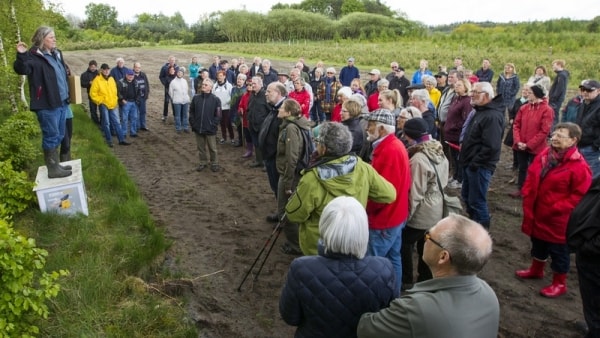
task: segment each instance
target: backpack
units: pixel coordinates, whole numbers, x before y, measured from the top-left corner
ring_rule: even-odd
[[[300,175],[303,170],[309,167],[311,156],[314,151],[314,146],[311,135],[311,131],[300,127],[295,121],[289,121],[297,126],[301,133],[303,141],[303,148],[295,170],[295,175]]]

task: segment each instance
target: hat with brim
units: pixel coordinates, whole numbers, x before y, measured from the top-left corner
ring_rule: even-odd
[[[378,109],[370,113],[367,117],[367,121],[371,121],[378,122],[389,125],[394,126],[396,125],[395,120],[393,115],[389,110],[385,109]]]
[[[596,89],[600,88],[600,84],[598,81],[594,80],[587,80],[583,82],[582,82],[580,86],[579,87],[580,89],[593,90],[598,90]]]

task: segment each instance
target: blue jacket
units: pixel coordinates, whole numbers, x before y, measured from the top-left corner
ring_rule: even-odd
[[[291,264],[288,272],[287,279],[282,291],[279,305],[280,313],[284,321],[290,325],[299,326],[294,337],[356,337],[357,324],[362,313],[377,311],[388,306],[391,301],[398,296],[398,290],[395,290],[395,273],[390,261],[384,257],[366,256],[362,260],[348,255],[328,253],[316,256],[306,256],[295,259]]]
[[[350,67],[348,66],[344,66],[341,70],[338,78],[340,82],[344,86],[350,86],[353,79],[357,78],[361,78],[360,77],[359,69],[354,66]]]
[[[211,93],[201,93],[194,96],[190,105],[189,116],[189,122],[192,129],[195,133],[205,135],[216,135],[221,118],[221,101],[217,96]]]

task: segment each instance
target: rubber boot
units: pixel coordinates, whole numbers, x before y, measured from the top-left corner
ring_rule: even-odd
[[[564,294],[567,292],[566,281],[567,273],[556,273],[556,271],[553,275],[553,280],[551,285],[545,287],[540,290],[540,294],[545,297],[554,298]]]
[[[70,151],[65,154],[60,153],[60,160],[61,164],[63,162],[69,161],[71,160],[71,156]],[[72,167],[69,165],[61,165],[59,162],[59,166],[64,170],[72,170]]]
[[[45,149],[44,152],[45,163],[46,163],[48,174],[48,178],[60,178],[69,176],[73,173],[69,170],[63,170],[59,165],[59,156],[56,148],[52,149]]]
[[[253,154],[253,144],[248,142],[246,144],[246,152],[241,156],[244,158],[248,158],[252,156]]]
[[[527,279],[540,279],[544,277],[544,268],[547,261],[543,261],[533,258],[531,265],[528,269],[515,271],[515,275],[520,278]]]

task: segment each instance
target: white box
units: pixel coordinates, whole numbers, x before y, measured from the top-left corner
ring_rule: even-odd
[[[36,186],[32,190],[36,192],[41,212],[53,212],[65,215],[72,215],[78,213],[82,213],[87,216],[88,212],[87,197],[82,173],[81,160],[77,159],[70,161],[61,163],[62,165],[72,165],[72,175],[62,178],[55,178],[49,179],[47,173],[47,166],[39,166],[35,182]]]

